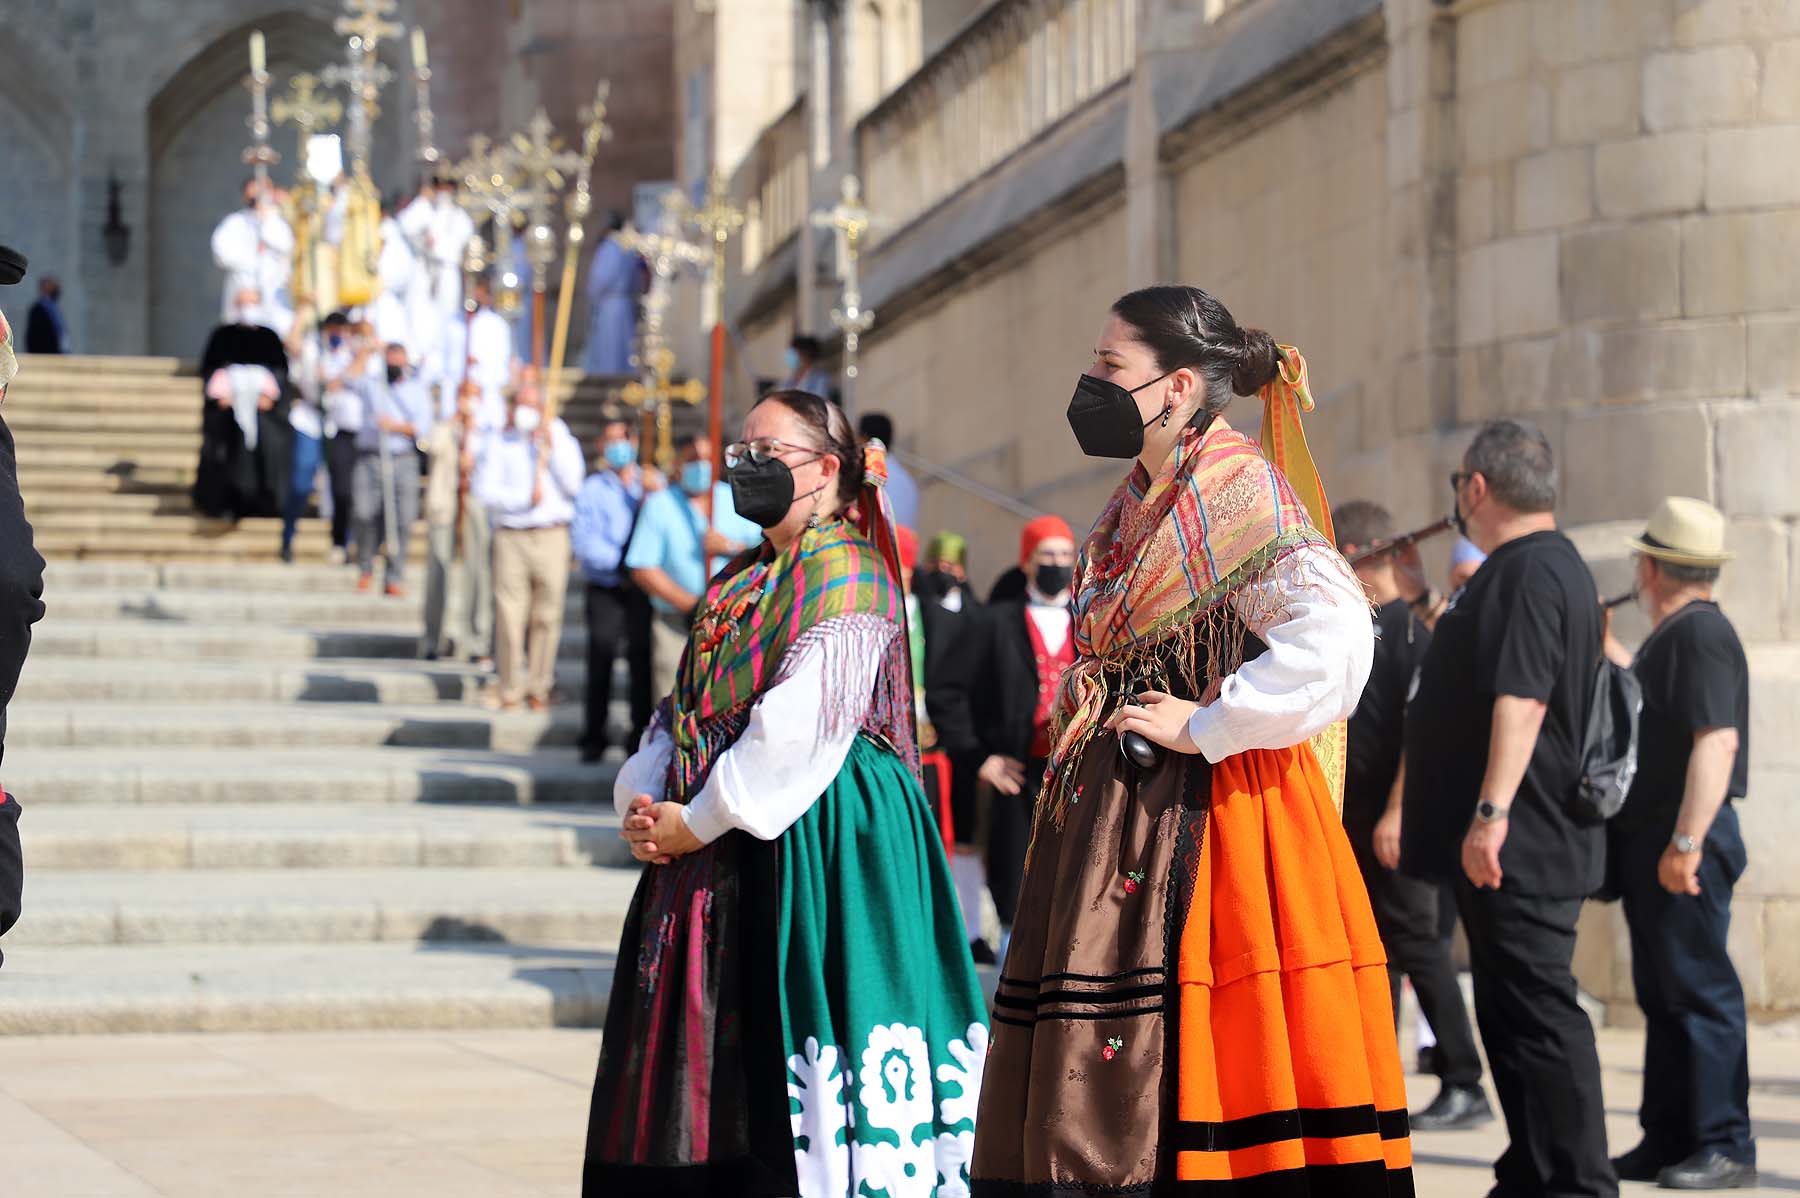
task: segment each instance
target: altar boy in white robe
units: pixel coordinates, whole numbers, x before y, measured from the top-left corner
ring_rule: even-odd
[[[435,354],[447,328],[462,317],[463,256],[468,242],[475,232],[471,218],[455,202],[454,188],[448,178],[427,179],[417,197],[400,210],[397,220],[416,261],[405,295],[411,334],[409,349],[421,361]]]

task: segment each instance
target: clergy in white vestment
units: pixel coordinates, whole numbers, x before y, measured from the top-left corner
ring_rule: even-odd
[[[221,324],[235,324],[239,308],[238,297],[247,290],[256,292],[263,324],[285,334],[292,322],[291,273],[295,241],[293,231],[281,214],[277,197],[271,188],[259,199],[257,181],[254,177],[246,181],[243,190],[244,206],[226,216],[215,228],[211,242],[215,264],[224,274],[221,297]]]
[[[632,373],[631,359],[635,345],[639,298],[643,290],[644,266],[641,257],[619,244],[616,234],[623,228],[623,220],[616,212],[609,214],[606,235],[599,241],[590,268],[587,286],[590,320],[583,367],[587,373],[620,375]]]
[[[372,306],[371,317],[378,338],[384,345],[398,343],[406,346],[410,361],[422,368],[427,364],[422,346],[413,335],[413,327],[407,304],[409,290],[419,269],[419,263],[389,203],[380,226],[381,249],[377,265],[381,291]]]
[[[455,398],[465,375],[481,389],[475,420],[476,427],[486,429],[506,423],[505,392],[513,383],[515,373],[514,342],[507,321],[492,308],[492,283],[484,276],[474,286],[477,311],[467,322],[461,318],[447,326],[425,382],[435,387],[438,398],[437,419],[451,419],[455,410]]]
[[[463,255],[468,242],[475,232],[471,217],[455,203],[454,187],[446,179],[427,179],[418,196],[400,210],[397,220],[416,261],[406,292],[406,303],[411,333],[408,349],[423,359],[434,355],[448,325],[462,316]]]

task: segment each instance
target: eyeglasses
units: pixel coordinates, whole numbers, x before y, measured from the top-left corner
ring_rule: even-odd
[[[746,460],[758,466],[790,452],[810,453],[816,457],[824,456],[824,452],[810,446],[791,444],[776,438],[759,438],[746,442],[731,443],[725,447],[724,458],[727,468],[734,468]]]

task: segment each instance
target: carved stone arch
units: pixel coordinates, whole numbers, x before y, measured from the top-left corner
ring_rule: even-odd
[[[65,98],[73,94],[67,62],[59,52],[0,24],[0,211],[6,218],[0,238],[28,257],[31,282],[47,274],[60,275],[72,300],[80,295],[79,212],[75,188],[76,120]],[[73,315],[79,302],[66,304],[65,315]],[[30,302],[22,292],[8,303]],[[15,312],[15,323],[22,323],[23,312]]]

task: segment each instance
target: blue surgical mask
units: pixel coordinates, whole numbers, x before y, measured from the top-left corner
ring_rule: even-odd
[[[684,464],[680,474],[680,484],[683,490],[689,494],[698,496],[707,492],[712,484],[712,462],[705,460],[698,460]]]
[[[787,371],[792,374],[798,370],[800,364],[800,360],[798,352],[790,348],[785,354],[784,360]]]
[[[637,456],[636,451],[629,441],[611,441],[604,448],[604,458],[608,465],[617,470],[623,470],[636,462]]]

